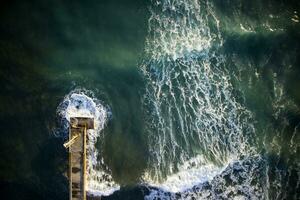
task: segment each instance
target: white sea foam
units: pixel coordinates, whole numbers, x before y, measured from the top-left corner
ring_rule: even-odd
[[[145,173],[143,178],[146,184],[152,187],[158,188],[161,190],[174,193],[183,192],[195,186],[208,181],[211,181],[214,177],[222,172],[231,160],[223,166],[218,166],[212,163],[208,163],[203,156],[199,155],[190,159],[184,163],[179,168],[178,172],[170,175],[165,178],[162,182],[155,181],[151,178],[150,174]]]
[[[69,122],[71,117],[90,117],[94,118],[95,125],[95,129],[91,130],[88,130],[87,159],[87,192],[93,195],[108,195],[112,193],[121,187],[113,181],[110,171],[103,161],[103,159],[98,150],[96,146],[97,139],[101,139],[101,132],[104,128],[110,114],[109,110],[104,106],[96,98],[90,97],[86,94],[91,92],[84,90],[76,90],[66,95],[62,103],[58,106],[57,112],[61,119],[64,124],[65,130],[68,130]]]
[[[204,156],[208,163],[214,161],[221,165],[225,163],[231,155],[238,156],[249,152],[248,136],[253,137],[254,129],[251,123],[251,114],[236,98],[229,74],[224,65],[224,57],[213,48],[222,45],[219,28],[219,21],[215,16],[212,5],[205,1],[174,1],[162,0],[155,2],[151,13],[148,39],[146,44],[147,60],[141,68],[146,80],[146,93],[144,97],[144,104],[149,107],[147,119],[150,155],[149,173],[153,180],[162,181],[166,176],[177,172],[178,167],[193,157],[200,155]],[[184,39],[180,39],[182,35]]]
[[[223,44],[219,29],[219,22],[213,10],[213,6],[207,1],[159,0],[153,2],[149,24],[149,34],[146,44],[147,59],[141,67],[143,73],[146,80],[146,93],[144,97],[145,107],[150,108],[147,112],[147,132],[150,156],[149,165],[144,177],[146,184],[160,189],[150,195],[149,199],[177,199],[177,197],[167,198],[158,191],[163,191],[172,195],[177,192],[181,193],[190,189],[194,186],[211,180],[220,174],[233,158],[236,159],[254,152],[250,144],[255,132],[251,114],[237,99],[230,79],[230,75],[225,66],[224,56],[215,49]]]
[[[146,47],[145,52],[155,60],[159,60],[161,57],[168,56],[175,60],[182,57],[188,53],[195,52],[199,52],[210,48],[213,40],[220,37],[221,35],[210,32],[207,18],[210,17],[214,18],[217,25],[219,27],[219,22],[212,11],[211,13],[209,6],[205,11],[206,5],[205,5],[199,1],[188,0],[188,1],[159,0],[157,1],[153,1],[153,9],[150,9],[151,15],[149,21],[149,36],[146,40]],[[157,12],[158,9],[161,12]]]
[[[171,188],[164,182],[159,185],[149,188],[150,192],[145,196],[145,200],[155,200],[159,199],[166,200],[190,200],[195,199],[200,200],[223,199],[266,199],[266,195],[262,192],[266,189],[264,172],[265,160],[257,155],[248,157],[242,160],[230,160],[229,163],[222,167],[208,167],[210,170],[200,170],[196,173],[192,173],[187,170],[181,175],[188,175],[184,179],[187,183],[180,188],[173,188],[174,184],[176,187],[181,179],[174,179],[171,184]],[[192,168],[197,169],[193,164]],[[194,183],[193,180],[197,180]],[[197,174],[200,173],[200,176]]]

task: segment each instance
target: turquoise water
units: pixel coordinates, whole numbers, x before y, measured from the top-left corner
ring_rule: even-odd
[[[299,20],[300,4],[296,1],[213,1],[172,0],[150,1],[118,0],[102,1],[50,1],[6,2],[1,4],[0,21],[0,79],[2,88],[0,99],[1,120],[0,149],[0,192],[7,199],[68,199],[68,183],[64,174],[67,168],[67,152],[62,145],[65,141],[67,118],[63,111],[73,108],[75,114],[86,111],[93,116],[98,116],[102,126],[89,135],[95,139],[89,148],[89,160],[92,164],[88,177],[91,184],[86,189],[95,196],[104,195],[102,199],[299,199],[299,152],[300,94],[298,89],[300,72],[299,67],[299,42],[300,37]]]

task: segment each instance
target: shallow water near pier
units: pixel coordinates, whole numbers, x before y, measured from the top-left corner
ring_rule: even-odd
[[[0,80],[1,84],[0,109],[1,113],[0,156],[0,192],[7,199],[68,199],[68,181],[65,175],[67,168],[67,152],[63,147],[67,134],[69,117],[77,115],[95,117],[97,126],[96,130],[89,132],[88,155],[88,193],[95,198],[112,199],[299,199],[300,189],[299,131],[300,117],[300,26],[299,21],[300,3],[296,1],[277,1],[165,0],[141,1],[134,0],[116,1],[56,1],[9,1],[1,3],[0,22]]]

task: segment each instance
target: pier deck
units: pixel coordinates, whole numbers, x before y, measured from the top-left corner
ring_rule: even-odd
[[[68,174],[69,180],[69,189],[70,195],[69,200],[86,200],[86,153],[87,133],[87,129],[94,129],[94,118],[88,118],[79,117],[70,119],[69,141],[63,145],[69,149],[69,170]]]

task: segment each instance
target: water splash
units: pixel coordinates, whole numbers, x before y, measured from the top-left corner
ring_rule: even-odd
[[[266,164],[265,160],[260,156],[252,156],[254,157],[249,157],[242,160],[234,160],[230,162],[226,168],[222,169],[222,172],[217,174],[212,174],[213,176],[210,180],[193,185],[193,186],[179,192],[175,192],[167,190],[162,189],[161,187],[157,188],[152,188],[149,194],[145,196],[145,200],[159,199],[168,200],[172,199],[175,200],[207,199],[211,200],[218,199],[232,199],[236,200],[245,199],[268,199],[264,192],[267,186],[265,183],[266,172],[265,168]]]
[[[176,193],[183,192],[194,186],[211,180],[217,175],[221,173],[224,169],[224,168],[211,164],[207,164],[205,159],[200,155],[192,158],[184,163],[183,165],[179,166],[178,172],[170,175],[164,180],[161,182],[155,181],[151,178],[150,174],[145,173],[144,180],[145,184],[153,187],[160,188],[160,190],[165,191]]]
[[[63,131],[60,132],[65,139],[68,134],[68,129],[71,116],[72,117],[90,117],[94,118],[95,124],[95,130],[88,130],[87,135],[88,135],[87,152],[87,192],[93,195],[108,195],[119,189],[119,185],[114,182],[112,178],[111,173],[108,167],[106,166],[100,153],[96,146],[97,139],[103,139],[101,132],[103,130],[108,119],[111,114],[108,108],[102,105],[100,101],[95,98],[92,92],[85,90],[75,90],[66,95],[64,99],[57,109],[57,113],[63,125]]]

